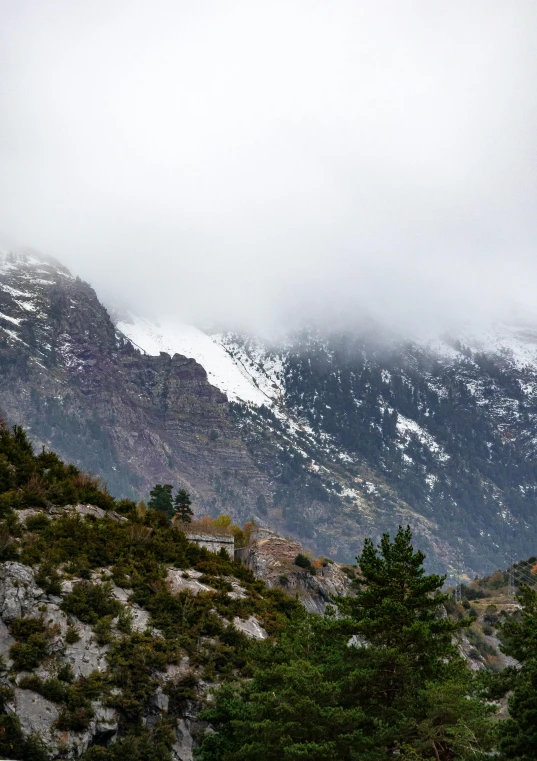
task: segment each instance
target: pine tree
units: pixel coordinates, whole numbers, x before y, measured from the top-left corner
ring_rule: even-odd
[[[395,756],[414,761],[483,760],[491,746],[491,726],[486,705],[475,696],[474,678],[452,643],[453,634],[469,622],[455,622],[442,615],[442,605],[448,596],[440,592],[444,577],[424,574],[423,553],[412,550],[410,529],[400,528],[393,542],[385,534],[378,549],[367,539],[359,562],[363,586],[354,597],[339,600],[340,617],[306,614],[294,619],[277,643],[261,642],[253,653],[253,679],[241,688],[218,691],[215,703],[204,716],[217,731],[205,739],[200,754],[201,761],[278,761],[282,759],[312,761],[384,761]]]
[[[306,761],[372,761],[381,757],[369,754],[375,723],[374,717],[367,716],[355,702],[346,700],[346,687],[341,670],[346,644],[343,639],[333,640],[333,619],[299,612],[291,621],[276,643],[261,643],[252,653],[255,668],[254,679],[237,689],[230,686],[218,690],[214,706],[205,711],[203,716],[216,731],[206,736],[199,754],[200,761],[275,761],[300,759]]]
[[[357,646],[350,648],[347,678],[350,691],[359,694],[362,707],[380,719],[383,730],[377,733],[376,742],[387,752],[402,748],[410,758],[434,758],[438,761],[447,761],[453,758],[478,758],[490,745],[490,727],[485,706],[472,696],[472,678],[452,641],[454,633],[469,624],[468,620],[453,621],[446,616],[443,607],[449,596],[440,591],[446,577],[425,574],[423,552],[413,550],[411,529],[400,527],[392,543],[388,534],[384,534],[378,549],[370,539],[365,541],[362,554],[357,559],[361,575],[362,585],[355,598],[342,598],[337,605],[344,617],[338,625],[350,635],[354,635]],[[454,755],[461,730],[459,724],[468,728],[466,750]],[[451,710],[446,710],[440,723],[437,716],[438,696],[445,694]]]
[[[190,506],[192,504],[189,493],[184,489],[179,489],[174,500],[175,516],[181,521],[190,523],[193,516],[193,512]]]
[[[157,483],[150,492],[150,499],[148,502],[148,507],[159,511],[166,514],[169,518],[173,516],[172,485],[168,484],[162,485]]]
[[[522,614],[520,620],[511,617],[502,627],[503,642],[502,647],[503,652],[515,658],[522,664],[522,668],[514,675],[514,685],[509,700],[509,708],[510,718],[500,724],[500,756],[502,760],[521,761],[534,761],[537,757],[537,591],[528,587],[522,587],[517,598],[522,605]]]

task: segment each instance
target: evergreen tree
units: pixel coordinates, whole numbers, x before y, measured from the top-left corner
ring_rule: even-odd
[[[251,681],[236,688],[229,686],[218,690],[214,706],[205,711],[203,716],[217,732],[206,735],[199,753],[199,761],[276,761],[300,759],[307,761],[371,761],[381,756],[368,755],[376,722],[373,717],[367,716],[356,702],[346,700],[346,686],[342,671],[346,645],[345,640],[333,640],[333,619],[303,612],[296,615],[276,643],[262,643],[253,649],[255,672]]]
[[[454,758],[480,758],[490,745],[490,725],[487,719],[487,708],[473,696],[472,677],[452,642],[454,632],[468,625],[468,620],[452,621],[445,614],[444,604],[449,597],[440,591],[446,577],[425,574],[423,553],[413,551],[411,530],[400,527],[393,542],[385,533],[377,549],[369,539],[365,541],[362,554],[357,559],[361,575],[361,587],[355,598],[342,598],[337,604],[344,617],[339,623],[341,629],[354,637],[358,646],[349,648],[347,680],[351,692],[355,691],[368,714],[378,717],[382,727],[376,734],[376,746],[389,756],[397,750],[410,758],[434,758],[438,761],[449,761]],[[443,712],[438,714],[439,696],[445,696]]]
[[[174,500],[175,514],[177,518],[183,522],[191,522],[193,516],[193,512],[190,506],[192,504],[189,493],[184,489],[179,489]]]
[[[469,621],[454,622],[441,612],[448,596],[440,592],[444,577],[424,574],[423,553],[412,550],[410,529],[400,528],[393,542],[385,534],[378,549],[367,539],[359,561],[362,586],[354,598],[342,598],[338,603],[341,617],[306,614],[294,620],[276,645],[268,641],[258,645],[253,661],[254,678],[242,688],[218,691],[214,706],[204,714],[217,732],[205,738],[199,755],[202,761],[306,760],[311,761],[383,761],[396,756],[400,759],[446,761],[484,758],[491,745],[491,724],[488,718],[489,709],[475,695],[474,678],[452,643],[453,634]]]
[[[173,516],[172,485],[167,484],[163,485],[157,483],[150,492],[150,499],[147,504],[150,508],[166,514],[169,518]]]
[[[502,760],[521,761],[534,761],[537,757],[537,590],[523,586],[517,598],[522,605],[521,619],[511,618],[502,627],[503,642],[502,651],[515,658],[522,664],[522,668],[514,676],[513,689],[509,699],[509,710],[510,718],[500,724],[499,730],[500,738],[500,756]]]

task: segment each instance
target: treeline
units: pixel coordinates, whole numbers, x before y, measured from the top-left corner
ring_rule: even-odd
[[[90,503],[105,509],[119,508],[127,501],[116,501],[108,492],[99,479],[84,474],[72,464],[64,464],[54,452],[43,450],[36,455],[25,431],[19,425],[9,429],[4,420],[0,417],[0,515],[4,515],[13,509],[38,506],[45,507],[50,504],[61,505],[81,503]]]

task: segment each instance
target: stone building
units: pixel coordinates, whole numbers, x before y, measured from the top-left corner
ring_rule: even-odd
[[[214,534],[202,533],[191,533],[185,530],[185,533],[189,541],[195,543],[200,547],[204,547],[211,552],[216,553],[223,549],[227,552],[232,560],[234,557],[234,539],[233,535]]]

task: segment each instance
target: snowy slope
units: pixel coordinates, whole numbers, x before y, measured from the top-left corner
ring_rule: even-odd
[[[518,369],[529,368],[537,368],[537,329],[535,324],[526,324],[522,322],[494,323],[493,325],[481,328],[468,328],[460,330],[454,338],[460,343],[461,347],[466,347],[473,352],[499,357]],[[428,348],[444,356],[454,359],[460,356],[460,352],[455,349],[452,341],[440,339],[427,342]]]
[[[225,347],[208,335],[193,326],[177,321],[168,321],[157,324],[143,318],[131,316],[128,320],[122,320],[117,325],[118,330],[122,333],[133,343],[149,355],[158,355],[161,351],[172,355],[176,353],[196,360],[206,371],[210,382],[227,395],[230,400],[246,402],[258,406],[272,403],[272,397],[259,387],[254,376],[239,362],[235,361]]]

